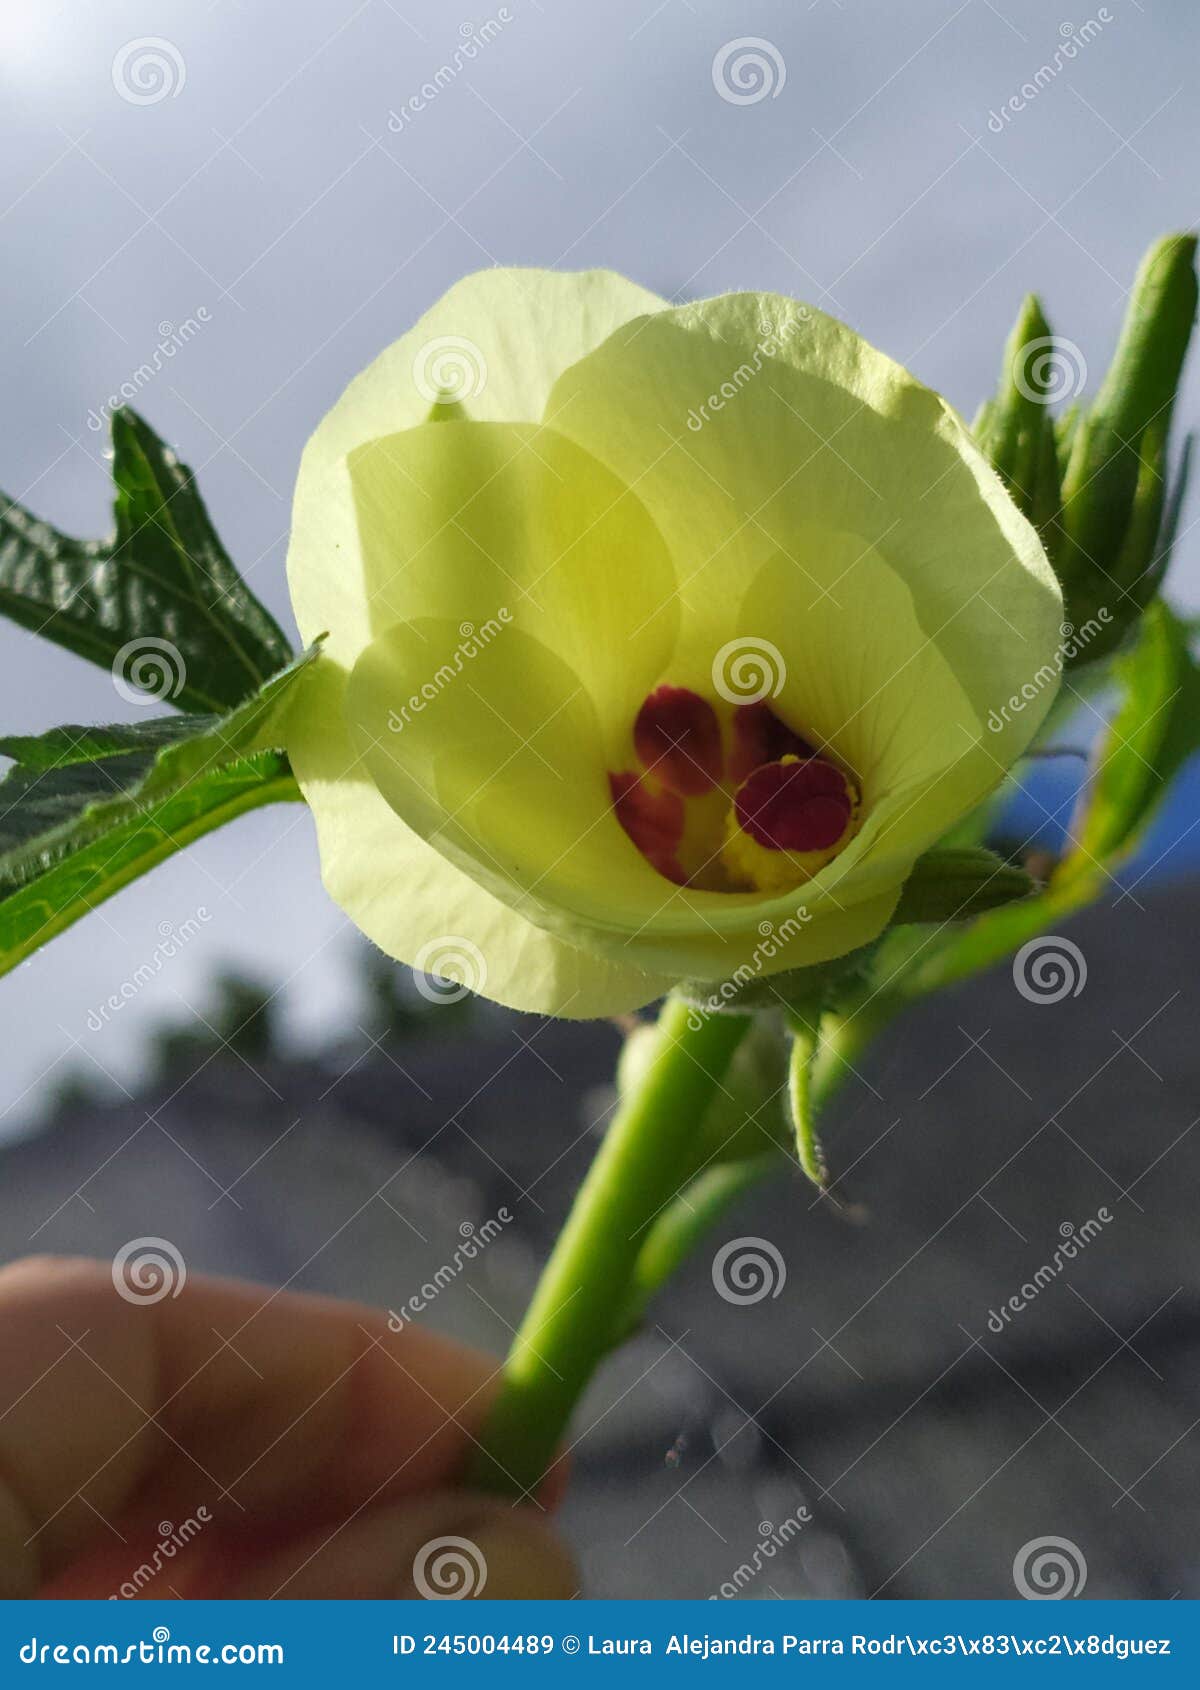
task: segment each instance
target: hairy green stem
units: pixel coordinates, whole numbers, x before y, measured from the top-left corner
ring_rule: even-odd
[[[632,1274],[625,1308],[610,1340],[613,1348],[632,1334],[642,1322],[648,1303],[736,1202],[769,1177],[787,1173],[790,1161],[779,1148],[755,1155],[705,1165],[648,1228]],[[819,1043],[809,1078],[811,1110],[820,1112],[845,1082],[890,1014],[881,1007],[854,1016],[826,1015],[822,1021]]]
[[[708,1017],[674,996],[666,1001],[657,1027],[658,1047],[641,1080],[620,1104],[548,1262],[505,1364],[501,1389],[483,1431],[481,1446],[466,1479],[473,1486],[517,1497],[533,1493],[552,1464],[572,1410],[600,1361],[609,1350],[628,1304],[635,1267],[651,1224],[684,1182],[692,1165],[691,1146],[738,1044],[751,1023],[746,1016],[723,1014]]]

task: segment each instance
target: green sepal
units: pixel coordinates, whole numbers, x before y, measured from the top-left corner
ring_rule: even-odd
[[[971,920],[983,912],[1031,896],[1037,884],[1025,870],[982,847],[936,848],[917,859],[886,932],[897,926],[921,922],[948,923]],[[805,1010],[816,1004],[822,1010],[836,1010],[870,982],[872,962],[883,937],[829,962],[765,975],[748,968],[724,982],[684,981],[677,988],[680,994],[709,1013],[726,1009],[739,1012],[761,1009]]]
[[[794,1009],[787,1017],[790,1040],[788,1075],[788,1098],[797,1160],[806,1177],[820,1190],[824,1190],[828,1180],[827,1168],[817,1129],[814,1069],[820,1046],[822,1006],[819,993],[812,1003],[803,1009]]]
[[[782,970],[766,975],[747,969],[741,979],[738,975],[721,982],[691,980],[679,982],[674,990],[685,999],[709,1015],[722,1012],[745,1013],[758,1010],[787,1010],[796,1005],[809,1003],[817,993],[830,1007],[837,1001],[842,987],[853,988],[861,983],[879,941],[870,944],[828,961],[806,967]]]
[[[1037,884],[1023,868],[982,847],[936,848],[919,858],[904,887],[890,926],[914,923],[943,923],[970,920],[983,912],[1031,895]]]

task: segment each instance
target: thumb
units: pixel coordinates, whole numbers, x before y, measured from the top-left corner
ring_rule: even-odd
[[[545,1514],[534,1506],[516,1506],[501,1499],[454,1491],[415,1497],[355,1516],[340,1527],[325,1526],[238,1567],[227,1563],[227,1588],[219,1594],[248,1598],[568,1599],[578,1594],[578,1579],[570,1554],[551,1530]]]

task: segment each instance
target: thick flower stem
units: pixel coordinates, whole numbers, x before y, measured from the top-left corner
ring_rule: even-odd
[[[657,1026],[659,1046],[641,1081],[621,1103],[546,1266],[505,1365],[501,1389],[482,1434],[482,1444],[466,1480],[471,1486],[514,1496],[533,1494],[552,1463],[572,1410],[600,1360],[613,1347],[614,1327],[628,1299],[634,1268],[649,1224],[676,1192],[692,1166],[691,1145],[737,1045],[750,1024],[749,1017],[725,1014],[706,1016],[680,999],[668,998]]]

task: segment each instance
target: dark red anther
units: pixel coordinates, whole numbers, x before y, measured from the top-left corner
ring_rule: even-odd
[[[731,779],[739,784],[755,769],[764,764],[778,761],[788,754],[805,760],[815,755],[814,748],[785,724],[764,700],[740,706],[734,712],[734,734],[730,768]]]
[[[659,873],[679,884],[684,884],[686,879],[676,855],[684,830],[684,802],[678,795],[670,792],[652,793],[635,772],[609,773],[610,790],[616,816],[627,835],[641,853]]]
[[[722,778],[723,756],[720,725],[711,703],[689,689],[663,685],[647,696],[636,718],[633,737],[638,757],[659,783],[683,797],[697,796],[710,790]]]

